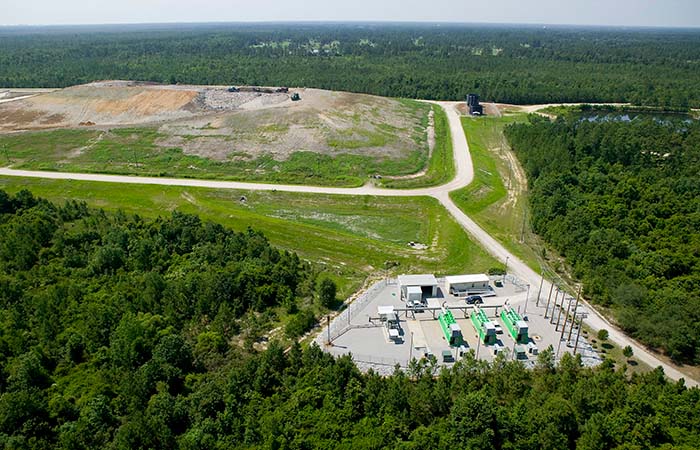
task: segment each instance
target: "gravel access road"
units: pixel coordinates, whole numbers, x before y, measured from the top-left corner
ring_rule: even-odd
[[[404,190],[380,188],[369,184],[358,188],[340,188],[313,186],[285,185],[171,178],[161,178],[40,171],[29,171],[0,168],[0,176],[8,176],[121,183],[246,190],[276,191],[341,195],[367,195],[395,197],[430,196],[437,199],[466,231],[479,242],[489,253],[502,262],[508,261],[508,271],[533,287],[538,287],[542,277],[507,250],[458,208],[449,196],[450,192],[468,185],[473,181],[474,172],[466,137],[461,124],[461,117],[457,108],[458,102],[432,102],[442,107],[446,112],[450,128],[456,167],[456,177],[447,184],[434,187]],[[584,322],[595,331],[606,328],[609,332],[609,340],[621,347],[629,345],[633,349],[635,357],[652,367],[661,366],[668,377],[674,380],[685,379],[686,386],[699,386],[698,382],[689,378],[673,366],[667,363],[625,334],[596,311],[592,305],[585,303],[590,312]],[[544,280],[543,292],[547,292],[552,284],[550,280]],[[542,108],[533,106],[527,108],[535,111]]]

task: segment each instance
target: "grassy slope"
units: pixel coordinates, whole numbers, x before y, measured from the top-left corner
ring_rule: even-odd
[[[450,194],[454,202],[469,216],[510,251],[524,261],[537,272],[541,270],[538,254],[540,244],[537,239],[529,230],[526,222],[523,234],[523,228],[527,206],[526,189],[514,201],[508,198],[508,184],[512,183],[512,189],[517,189],[519,181],[513,174],[504,150],[508,146],[502,133],[504,127],[508,124],[525,120],[526,116],[521,114],[499,117],[463,118],[462,122],[468,140],[475,172],[473,182],[468,186]],[[522,243],[520,240],[522,234],[524,238]]]
[[[456,171],[453,154],[452,140],[446,113],[441,107],[433,106],[434,113],[435,135],[435,147],[430,159],[425,176],[413,179],[393,180],[388,180],[381,184],[388,188],[401,188],[405,189],[435,186],[447,183],[455,176]]]
[[[219,161],[197,156],[184,154],[180,148],[166,148],[156,145],[156,140],[163,137],[156,129],[147,127],[115,128],[106,133],[98,130],[60,130],[20,133],[0,136],[0,164],[20,169],[123,174],[129,175],[181,177],[314,185],[359,186],[365,183],[370,175],[378,173],[385,175],[404,175],[417,172],[430,163],[428,173],[419,179],[398,181],[388,187],[419,187],[443,184],[454,175],[449,134],[443,110],[436,107],[436,150],[428,163],[427,158],[427,143],[425,139],[416,139],[417,147],[426,150],[412,152],[404,158],[394,159],[339,153],[331,156],[299,149],[284,161],[276,161],[270,156],[230,161]],[[387,125],[375,133],[363,135],[361,140],[330,140],[329,144],[339,150],[367,146],[382,146],[401,131]],[[421,127],[427,126],[427,113],[431,106],[424,103],[401,99],[402,106],[413,113],[425,116]],[[349,134],[353,136],[363,134],[358,129]],[[209,139],[195,136],[191,139]]]
[[[264,232],[273,244],[296,252],[306,259],[325,264],[339,283],[342,295],[347,295],[356,289],[369,274],[382,274],[386,261],[396,261],[400,265],[387,273],[432,272],[438,274],[481,272],[494,265],[495,261],[480,247],[471,241],[463,230],[433,198],[416,198],[347,197],[269,192],[246,192],[197,188],[127,185],[103,183],[0,177],[0,188],[12,193],[25,188],[42,197],[59,202],[69,199],[84,200],[91,206],[112,210],[119,209],[144,216],[157,216],[176,209],[186,212],[199,214],[202,218],[218,222],[237,230],[242,230],[249,226]],[[430,244],[427,251],[412,250],[407,245],[408,240]],[[245,203],[239,201],[242,194],[248,199]]]

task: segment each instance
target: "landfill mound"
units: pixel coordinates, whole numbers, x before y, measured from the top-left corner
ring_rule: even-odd
[[[161,122],[191,117],[211,112],[242,109],[256,109],[279,105],[289,100],[289,96],[283,93],[229,92],[226,87],[215,87],[176,85],[162,85],[151,83],[115,80],[111,81],[101,81],[72,87],[12,102],[0,104],[0,131],[10,131],[73,127],[136,125]]]

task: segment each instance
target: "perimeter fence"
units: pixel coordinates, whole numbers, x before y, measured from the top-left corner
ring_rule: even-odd
[[[349,330],[354,327],[352,322],[378,294],[381,290],[385,289],[388,285],[392,285],[396,284],[396,280],[392,279],[386,279],[378,282],[373,285],[352,302],[337,316],[330,322],[330,330],[327,326],[319,336],[318,343],[323,344],[331,343],[336,339],[341,336]]]

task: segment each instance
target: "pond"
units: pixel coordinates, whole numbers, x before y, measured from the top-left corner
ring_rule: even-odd
[[[585,121],[598,123],[611,122],[628,122],[647,120],[651,119],[655,122],[665,125],[680,124],[680,123],[691,124],[695,120],[690,114],[674,113],[665,113],[656,111],[650,112],[623,112],[593,111],[580,114],[577,121],[581,122]]]

